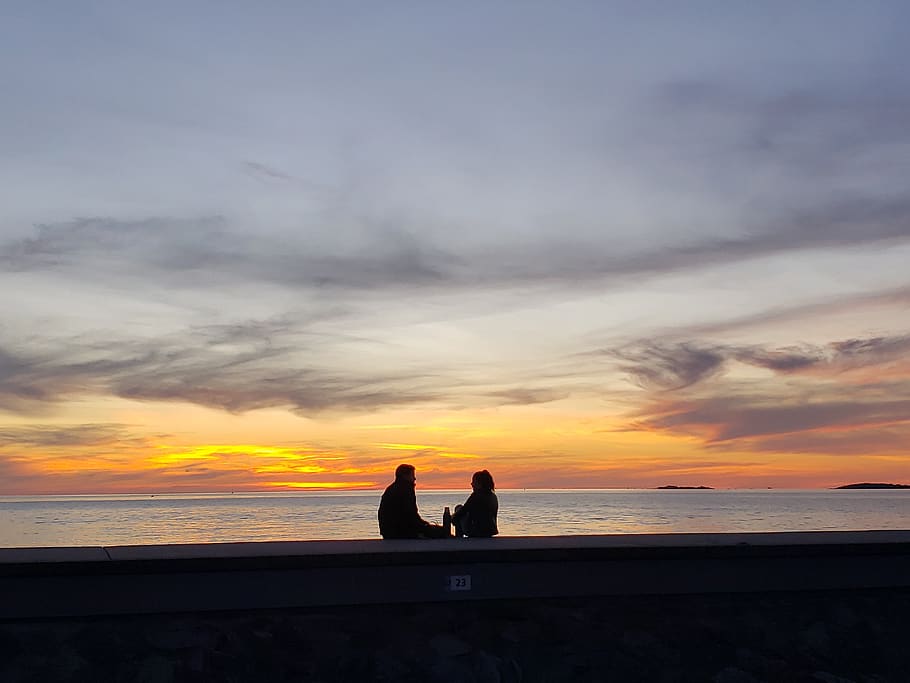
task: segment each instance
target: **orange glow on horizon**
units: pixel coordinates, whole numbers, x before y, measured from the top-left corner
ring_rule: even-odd
[[[532,406],[456,413],[405,410],[317,422],[275,412],[268,413],[266,437],[252,415],[234,416],[188,407],[184,432],[178,432],[178,415],[170,415],[175,433],[156,437],[146,424],[132,432],[106,432],[84,445],[41,445],[37,442],[0,450],[0,465],[5,464],[0,494],[137,492],[263,490],[332,490],[381,488],[392,480],[394,469],[401,461],[416,465],[421,490],[449,489],[468,490],[472,471],[489,469],[501,489],[648,488],[663,485],[703,485],[718,488],[820,488],[873,479],[905,484],[910,458],[887,443],[878,448],[870,439],[861,455],[767,450],[762,437],[746,437],[723,443],[711,443],[710,436],[653,430],[622,417],[582,411],[574,412]],[[841,435],[863,427],[840,426],[804,430],[806,438]],[[377,431],[387,438],[375,442]]]
[[[265,482],[266,486],[277,488],[306,489],[357,489],[376,487],[378,482],[327,482],[295,481],[297,482]]]

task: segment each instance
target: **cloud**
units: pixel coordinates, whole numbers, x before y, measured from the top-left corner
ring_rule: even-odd
[[[804,345],[788,347],[740,346],[689,342],[641,343],[612,352],[618,365],[629,373],[634,382],[653,391],[626,428],[695,437],[711,448],[757,451],[867,455],[871,453],[903,452],[910,429],[910,336],[904,335],[838,340],[825,345]],[[765,378],[732,374],[733,362],[767,369],[773,374]]]
[[[733,361],[769,370],[781,375],[837,375],[865,368],[903,362],[910,353],[910,335],[895,335],[890,337],[878,337],[835,341],[823,346],[806,344],[797,346],[770,348],[758,345],[738,346],[695,341],[639,342],[615,349],[607,349],[603,353],[617,361],[619,368],[629,374],[634,383],[644,388],[665,391],[674,391],[687,388],[719,374]]]
[[[138,442],[146,439],[131,433],[127,425],[92,423],[88,424],[60,425],[53,424],[12,427],[0,427],[0,450],[11,446],[43,449],[108,445],[112,443]]]
[[[685,343],[669,347],[653,345],[643,345],[636,348],[619,349],[609,353],[620,361],[620,367],[634,378],[635,383],[646,389],[677,390],[690,386],[720,371],[725,360],[722,350]]]
[[[839,313],[879,306],[897,306],[904,307],[910,305],[910,287],[897,287],[878,291],[868,292],[787,306],[745,315],[720,322],[688,326],[677,331],[677,335],[704,336],[720,334],[771,324],[787,323],[793,321],[803,320],[822,315]]]
[[[0,244],[0,266],[9,273],[53,272],[82,280],[99,281],[108,286],[165,283],[170,287],[218,288],[264,284],[317,292],[397,291],[426,288],[430,291],[490,290],[510,286],[553,286],[580,287],[607,282],[625,283],[630,277],[697,269],[802,249],[858,246],[889,240],[910,240],[910,200],[903,195],[888,197],[860,195],[817,202],[810,207],[750,218],[740,227],[748,230],[741,237],[688,237],[684,244],[667,238],[660,247],[635,251],[616,247],[610,236],[610,218],[605,216],[602,237],[583,237],[564,231],[559,238],[516,236],[498,243],[473,246],[470,239],[457,245],[413,227],[411,219],[392,220],[379,215],[340,218],[340,226],[355,222],[357,229],[331,229],[317,220],[292,233],[241,231],[223,218],[119,220],[112,218],[88,218],[37,226],[35,236]],[[467,236],[474,230],[457,231]]]
[[[284,446],[245,444],[180,445],[176,435],[136,431],[130,424],[80,424],[8,426],[0,429],[0,493],[36,492],[51,493],[184,490],[269,489],[275,476],[286,477],[288,482],[305,475],[309,481],[347,482],[353,486],[377,471],[368,465],[370,458],[363,462],[357,449],[327,448],[316,444],[296,443]],[[388,461],[383,461],[382,473],[389,470]]]
[[[778,393],[718,396],[705,399],[686,399],[665,402],[650,409],[651,414],[640,423],[643,427],[659,431],[671,431],[701,436],[709,443],[729,442],[739,439],[810,431],[821,429],[844,429],[876,427],[910,421],[910,382],[900,386],[902,392],[894,399],[860,396],[845,401],[835,390],[829,395],[812,395],[808,392],[800,397],[786,397]]]
[[[56,400],[59,395],[80,389],[84,391],[86,387],[81,385],[82,377],[68,373],[58,373],[48,367],[48,358],[32,353],[27,355],[10,351],[0,348],[0,411],[21,412],[43,409],[43,404]]]
[[[171,284],[212,288],[222,287],[226,283],[249,284],[254,283],[277,284],[292,288],[313,288],[369,289],[428,284],[443,279],[443,267],[449,263],[448,257],[420,244],[413,236],[393,231],[382,235],[354,250],[339,254],[330,237],[319,240],[303,231],[298,235],[254,234],[231,231],[222,217],[207,217],[196,220],[154,218],[138,221],[123,221],[105,218],[92,218],[38,226],[36,236],[0,246],[0,262],[11,272],[45,271],[52,270],[111,283],[111,277],[125,281],[158,280],[165,275],[172,277]]]
[[[820,350],[809,347],[802,349],[798,347],[790,347],[786,348],[771,350],[759,348],[748,348],[735,350],[732,355],[735,359],[745,363],[774,371],[780,373],[793,373],[810,368],[824,361],[824,355]]]
[[[544,388],[515,388],[490,392],[486,395],[496,400],[502,405],[530,405],[546,403],[560,400],[565,398],[569,395],[568,392]]]
[[[241,166],[245,172],[254,177],[275,180],[294,182],[297,180],[292,176],[271,166],[262,163],[251,161],[244,161]]]
[[[906,447],[910,440],[910,426],[907,422],[883,427],[867,426],[844,429],[818,430],[770,435],[764,435],[759,438],[747,438],[739,440],[736,445],[738,449],[759,452],[782,453],[801,453],[844,456],[864,456],[872,453],[904,457],[910,466],[910,459]]]
[[[314,343],[296,345],[300,340],[288,331],[283,320],[192,328],[182,333],[147,339],[124,338],[90,341],[79,339],[58,340],[58,345],[39,353],[14,353],[0,349],[0,409],[11,412],[30,413],[45,411],[49,404],[82,395],[111,395],[134,400],[157,401],[183,401],[236,412],[272,407],[286,407],[301,413],[335,410],[363,410],[437,400],[439,375],[421,375],[417,372],[333,370],[306,359]]]
[[[910,352],[910,335],[905,336],[887,337],[880,337],[861,339],[851,339],[835,342],[831,344],[838,357],[847,361],[853,361],[866,362],[901,357]]]
[[[84,490],[86,480],[95,490],[104,489],[108,482],[120,480],[127,483],[136,478],[128,463],[147,448],[151,440],[163,438],[168,435],[141,433],[129,425],[114,423],[85,423],[81,424],[34,424],[17,426],[9,425],[0,426],[0,493],[13,494],[22,492],[35,493],[71,492]]]
[[[899,377],[905,372],[896,366],[905,363],[910,349],[910,335],[894,335],[889,337],[856,338],[831,342],[825,346],[808,345],[770,350],[758,347],[734,348],[732,354],[738,361],[784,373],[811,373],[819,375],[838,375],[877,366],[884,369],[889,368]]]

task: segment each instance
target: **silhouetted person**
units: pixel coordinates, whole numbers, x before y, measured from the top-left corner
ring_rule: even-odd
[[[495,491],[495,485],[491,474],[486,469],[474,473],[471,483],[473,491],[466,501],[464,505],[457,505],[452,519],[457,537],[492,537],[498,534],[497,520],[498,506],[498,500]]]
[[[386,488],[382,496],[378,512],[380,532],[384,539],[444,538],[449,535],[443,527],[429,522],[420,517],[417,506],[415,489],[416,485],[416,473],[413,465],[401,464],[395,470],[395,481]]]

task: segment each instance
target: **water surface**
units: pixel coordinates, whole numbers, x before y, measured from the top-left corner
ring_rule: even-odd
[[[260,493],[0,497],[0,547],[80,546],[251,541],[378,538],[376,512],[381,491]],[[635,533],[786,531],[910,529],[910,490],[634,490],[534,491],[500,490],[499,529],[506,536]],[[439,522],[444,505],[452,507],[466,498],[467,491],[418,491],[418,505],[424,518]]]

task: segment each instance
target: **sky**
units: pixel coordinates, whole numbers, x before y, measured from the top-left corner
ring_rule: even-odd
[[[10,2],[0,32],[0,495],[382,488],[400,461],[417,465],[419,488],[467,488],[473,471],[489,468],[499,488],[612,488],[701,485],[723,488],[814,488],[864,481],[910,482],[910,47],[905,34],[910,12],[905,2],[281,2]]]

